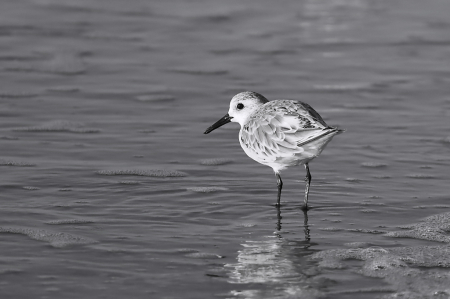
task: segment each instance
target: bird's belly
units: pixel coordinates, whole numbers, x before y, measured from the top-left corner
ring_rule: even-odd
[[[247,145],[241,142],[241,146],[246,154],[252,159],[259,163],[267,165],[275,160],[275,158],[271,155],[270,155],[263,150],[259,150],[251,148],[252,147],[247,147]]]
[[[305,159],[308,161],[315,157],[306,157],[299,152],[303,150],[300,147],[297,152],[288,153],[284,153],[280,151],[275,149],[271,149],[270,151],[263,149],[259,149],[248,147],[244,142],[240,142],[243,149],[246,154],[252,159],[261,164],[271,167],[276,171],[281,170],[289,166],[299,165],[304,163]]]
[[[324,137],[288,151],[277,149],[266,150],[263,148],[256,148],[250,147],[240,139],[241,146],[246,154],[251,158],[257,162],[272,167],[277,172],[287,167],[292,166],[300,165],[308,163],[319,155],[335,134],[331,134]]]

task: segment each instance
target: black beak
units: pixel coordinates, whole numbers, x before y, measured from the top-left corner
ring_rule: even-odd
[[[232,117],[230,117],[227,113],[225,116],[220,119],[215,123],[208,128],[204,133],[205,134],[207,134],[216,129],[230,122],[231,122]]]

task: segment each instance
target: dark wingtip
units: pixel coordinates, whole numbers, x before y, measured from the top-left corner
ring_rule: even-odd
[[[325,129],[329,129],[338,133],[338,134],[342,133],[346,131],[346,129],[343,129],[335,127],[328,127]]]

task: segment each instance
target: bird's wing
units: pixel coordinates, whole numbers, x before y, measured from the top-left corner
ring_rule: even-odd
[[[316,111],[306,103],[298,102],[287,100],[276,100],[278,101],[269,102],[256,111],[247,124],[243,127],[241,135],[241,142],[258,153],[266,154],[269,156],[289,156],[303,151],[302,146],[330,133],[330,130],[335,130],[327,126],[327,125]]]

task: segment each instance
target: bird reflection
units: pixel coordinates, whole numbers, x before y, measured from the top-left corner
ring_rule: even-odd
[[[307,210],[303,210],[304,216],[304,227],[305,239],[306,241],[310,241],[310,231],[308,223],[308,217]]]
[[[271,235],[260,238],[247,240],[243,244],[236,257],[236,263],[226,264],[225,267],[229,269],[228,282],[232,284],[238,284],[242,285],[230,293],[235,297],[256,298],[260,299],[273,298],[300,297],[303,298],[313,298],[320,297],[320,291],[310,282],[310,264],[307,257],[317,251],[312,248],[315,244],[310,242],[310,234],[307,211],[303,211],[304,217],[303,227],[305,239],[296,240],[292,238],[292,234],[282,235],[282,219],[280,206],[276,206],[277,215],[276,230],[275,235]],[[255,287],[255,284],[264,284],[267,288]]]
[[[274,206],[276,207],[277,211],[277,224],[276,229],[278,233],[280,232],[282,227],[281,224],[282,224],[281,221],[282,218],[281,213],[281,206],[279,205]]]
[[[304,215],[304,222],[303,227],[305,238],[306,241],[310,241],[310,231],[308,223],[308,213],[307,215],[308,210],[306,209],[301,209]],[[277,213],[276,233],[276,234],[280,239],[281,237],[281,233],[282,225],[281,218],[282,220],[281,211],[281,207],[278,205],[276,205]]]

